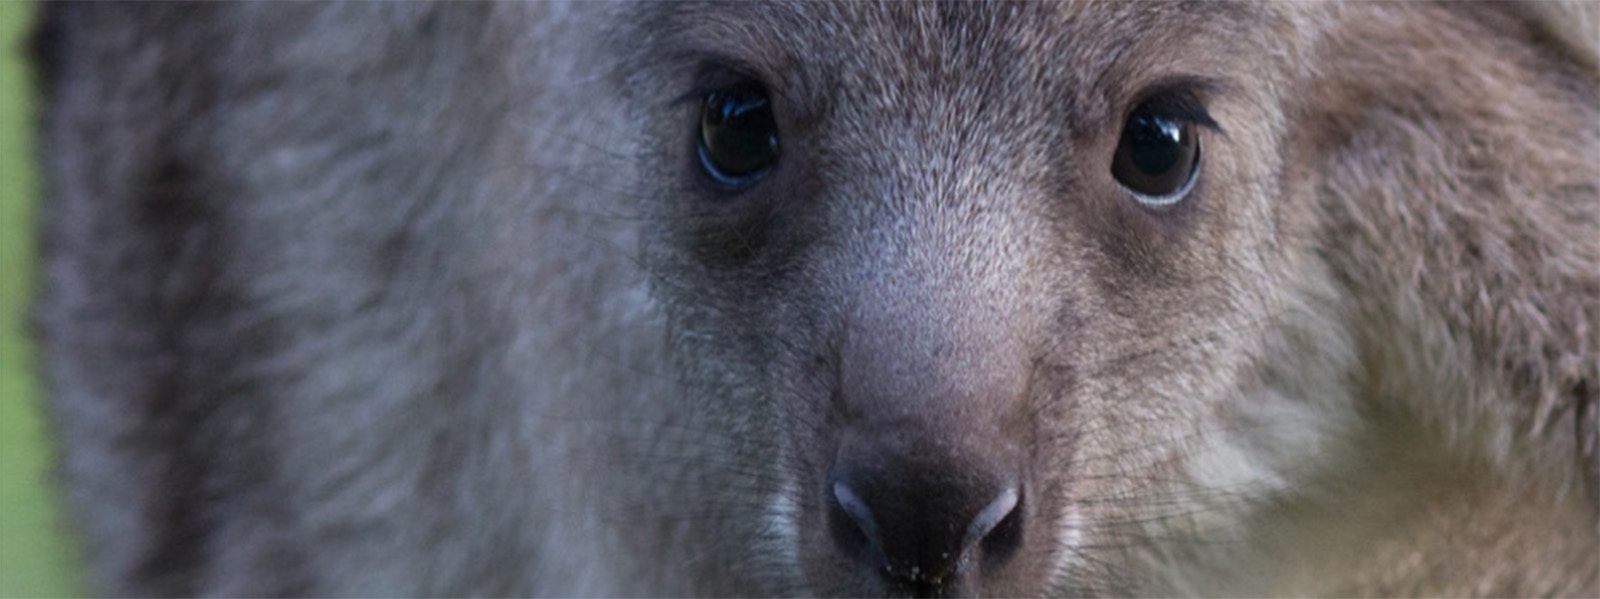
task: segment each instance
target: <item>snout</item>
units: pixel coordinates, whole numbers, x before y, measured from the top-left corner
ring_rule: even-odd
[[[1020,472],[1007,452],[985,447],[955,447],[925,433],[864,431],[845,444],[827,478],[828,536],[848,563],[881,579],[895,593],[940,596],[969,593],[986,571],[1001,569],[1016,551],[1025,533],[1024,486]]]
[[[831,348],[838,353],[816,363],[833,367],[820,373],[812,405],[827,410],[814,445],[806,446],[808,521],[813,530],[800,530],[810,587],[823,594],[913,596],[1037,595],[1045,591],[1049,556],[1053,491],[1041,493],[1030,478],[1035,469],[1040,390],[1050,388],[1035,377],[1039,344],[1032,338],[1042,317],[1028,308],[997,308],[987,295],[1016,293],[1006,268],[956,268],[961,254],[949,254],[939,240],[897,245],[924,248],[890,261],[867,261],[890,267],[870,275],[883,284],[856,288],[836,303],[844,307]]]

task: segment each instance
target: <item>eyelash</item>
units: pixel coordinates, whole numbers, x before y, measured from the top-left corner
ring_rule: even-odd
[[[1168,117],[1187,122],[1220,133],[1224,133],[1221,127],[1208,112],[1194,89],[1198,85],[1190,83],[1163,86],[1142,95],[1140,99],[1129,104],[1128,113],[1123,116],[1123,120],[1136,109],[1143,107]]]
[[[756,70],[742,65],[736,61],[721,59],[705,59],[695,70],[695,74],[688,90],[672,99],[671,104],[675,106],[697,103],[708,94],[731,86],[741,82],[755,82],[766,85],[766,79],[755,75]]]

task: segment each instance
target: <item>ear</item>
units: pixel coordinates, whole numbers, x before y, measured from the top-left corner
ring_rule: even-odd
[[[1434,426],[1450,443],[1483,448],[1481,458],[1529,465],[1593,485],[1600,467],[1594,441],[1600,422],[1595,405],[1600,388],[1600,184],[1600,72],[1596,66],[1596,4],[1544,3],[1509,5],[1342,4],[1329,8],[1299,92],[1291,152],[1303,156],[1290,162],[1308,170],[1298,192],[1316,213],[1316,249],[1346,296],[1347,318],[1363,353],[1362,389],[1385,410],[1401,409]]]
[[[1523,19],[1535,33],[1534,39],[1542,44],[1561,51],[1574,63],[1586,68],[1591,83],[1600,77],[1600,3],[1583,0],[1558,0],[1545,2],[1516,2],[1491,4]],[[1570,386],[1570,397],[1555,401],[1572,404],[1571,425],[1583,470],[1583,485],[1594,503],[1600,506],[1600,373],[1600,360],[1592,350],[1572,356],[1578,365]],[[1587,324],[1590,328],[1577,330],[1580,336],[1586,335],[1592,344],[1600,334],[1600,318],[1595,315],[1600,309],[1600,292],[1591,286],[1588,291],[1589,317],[1578,325]],[[1588,236],[1575,239],[1579,246],[1588,247],[1591,261],[1581,264],[1592,274],[1597,272],[1597,265],[1592,259],[1600,242],[1600,227],[1589,221]],[[1591,183],[1600,178],[1600,169],[1593,164],[1596,147],[1591,143],[1587,148]],[[1591,214],[1600,209],[1600,199],[1591,189],[1587,199]],[[1592,109],[1598,101],[1590,86],[1588,106]],[[1595,127],[1588,130],[1592,140]],[[1590,124],[1595,123],[1591,110]]]
[[[1544,42],[1567,53],[1574,62],[1585,65],[1593,72],[1600,73],[1600,4],[1583,0],[1554,0],[1556,1],[1496,3],[1497,7],[1519,16],[1544,38]]]
[[[183,57],[205,55],[185,48],[194,27],[174,26],[187,10],[177,7],[150,7],[148,11],[49,3],[45,5],[32,44],[41,93],[40,137],[50,200],[42,208],[42,285],[33,309],[43,360],[48,367],[59,442],[68,446],[61,469],[78,524],[97,542],[90,548],[99,590],[144,595],[192,594],[202,552],[204,478],[211,460],[190,433],[211,411],[192,368],[185,370],[191,331],[204,330],[219,294],[213,291],[221,244],[219,229],[208,224],[209,196],[174,132],[177,119],[200,112],[197,103],[206,85]],[[186,70],[194,74],[183,80],[173,75]]]

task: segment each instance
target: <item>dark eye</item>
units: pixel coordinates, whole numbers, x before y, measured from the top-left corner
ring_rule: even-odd
[[[1113,160],[1111,171],[1117,181],[1147,205],[1165,206],[1181,200],[1193,183],[1200,161],[1200,145],[1197,127],[1193,119],[1180,116],[1147,102],[1135,110],[1126,120]]]
[[[718,182],[732,186],[749,185],[770,170],[777,162],[779,156],[778,133],[767,91],[757,83],[744,83],[710,92],[702,99],[699,130],[698,153],[702,168]]]

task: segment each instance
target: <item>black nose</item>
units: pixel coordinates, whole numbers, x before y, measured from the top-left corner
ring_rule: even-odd
[[[980,562],[987,567],[1004,561],[1014,550],[1021,536],[1021,489],[1013,477],[947,464],[931,466],[916,463],[891,463],[875,469],[842,463],[833,470],[829,490],[832,496],[831,532],[846,554],[876,570],[890,582],[914,593],[938,595],[968,578]]]

